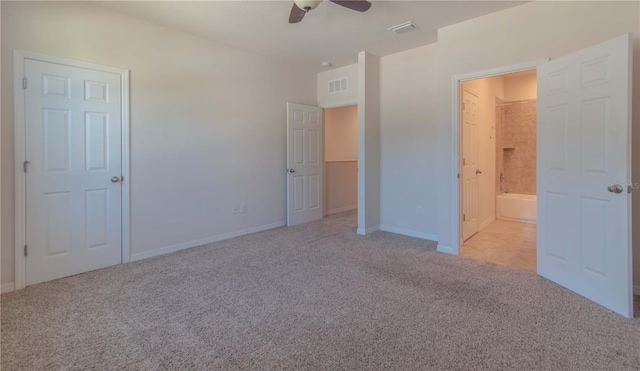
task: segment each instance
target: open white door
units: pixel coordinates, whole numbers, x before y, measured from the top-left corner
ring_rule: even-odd
[[[287,221],[287,225],[291,226],[323,218],[323,126],[322,109],[318,107],[287,103]]]
[[[632,39],[630,33],[541,65],[538,70],[538,169],[538,192],[537,265],[539,274],[608,308],[627,317],[633,317],[631,254],[631,194],[627,192],[631,176],[631,77]]]
[[[462,100],[462,190],[462,240],[466,240],[479,231],[479,221],[478,217],[479,211],[479,188],[478,175],[480,172],[478,168],[479,148],[479,97],[466,89],[463,89]]]

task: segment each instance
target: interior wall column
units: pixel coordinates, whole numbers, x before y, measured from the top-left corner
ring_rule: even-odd
[[[357,234],[364,235],[379,230],[380,220],[380,78],[379,57],[366,52],[359,52],[358,57],[358,225]]]

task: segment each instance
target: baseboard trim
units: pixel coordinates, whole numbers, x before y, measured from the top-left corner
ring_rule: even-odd
[[[254,233],[276,228],[286,226],[286,221],[282,221],[261,226],[246,229],[234,232],[224,234],[187,242],[150,251],[131,255],[130,261],[132,262],[162,255],[187,249],[212,243],[221,241]]]
[[[357,234],[362,235],[364,235],[363,236],[374,232],[380,230],[380,227],[378,226],[374,226],[366,229],[358,228],[357,230]]]
[[[640,286],[634,286],[633,289],[634,295],[639,295],[640,297]]]
[[[15,291],[15,284],[13,283],[9,283],[5,284],[2,284],[0,287],[0,293],[2,294]]]
[[[496,216],[494,215],[493,215],[486,220],[480,224],[479,229],[480,230],[484,229],[486,227],[494,221],[496,220]]]
[[[458,254],[453,248],[440,244],[438,244],[437,249],[438,252],[454,255],[458,255]]]
[[[438,242],[438,236],[421,232],[413,231],[395,227],[385,226],[380,226],[381,231],[393,233],[421,239],[433,241]]]
[[[352,206],[348,206],[332,210],[326,212],[326,216],[334,214],[348,211],[352,210],[357,209],[357,205],[350,205]]]

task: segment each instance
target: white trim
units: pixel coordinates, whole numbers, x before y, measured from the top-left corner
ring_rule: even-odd
[[[640,297],[640,285],[636,285],[638,286],[633,286],[633,291],[634,295],[639,295]]]
[[[327,211],[326,214],[327,216],[330,215],[334,214],[348,211],[352,210],[357,209],[357,203],[356,205],[352,205],[335,209],[333,210]]]
[[[2,294],[15,291],[15,287],[14,283],[9,283],[5,284],[2,284],[0,287],[0,294]]]
[[[14,146],[15,164],[14,168],[15,174],[15,276],[14,281],[16,290],[24,288],[26,284],[26,263],[23,251],[26,236],[25,213],[26,208],[25,199],[25,175],[22,167],[26,157],[25,136],[25,98],[22,82],[25,75],[24,66],[24,60],[29,59],[116,74],[121,77],[122,117],[122,175],[124,179],[122,190],[122,262],[126,264],[130,259],[130,180],[131,176],[129,164],[130,158],[130,146],[129,137],[130,133],[129,98],[129,70],[86,62],[78,61],[19,50],[14,50]]]
[[[141,253],[131,255],[131,262],[154,257],[187,249],[204,245],[225,240],[250,234],[276,228],[287,226],[287,221],[278,222],[233,232],[201,239],[178,244]]]
[[[344,106],[358,105],[358,101],[357,99],[355,100],[349,100],[340,102],[330,103],[326,103],[318,106],[324,109],[331,108],[346,107]]]
[[[454,250],[453,248],[440,244],[438,244],[437,249],[438,252],[454,255],[459,255],[458,252],[458,250]]]
[[[436,235],[420,232],[394,227],[386,226],[380,226],[381,231],[393,233],[407,236],[421,239],[433,241],[438,242],[438,236]]]
[[[14,192],[15,202],[14,218],[15,226],[15,239],[14,253],[15,257],[14,284],[14,289],[21,289],[25,287],[26,277],[25,258],[23,254],[23,249],[25,244],[26,230],[25,220],[26,204],[25,200],[26,182],[25,174],[23,172],[23,166],[25,159],[25,127],[24,123],[25,117],[25,100],[22,82],[24,75],[24,54],[18,51],[14,51],[14,84],[13,88],[14,104],[14,160],[15,188]]]
[[[460,127],[459,123],[460,117],[460,83],[469,80],[525,71],[535,69],[540,65],[549,61],[549,58],[534,61],[470,73],[460,74],[452,76],[452,145],[453,157],[451,165],[451,175],[453,189],[452,196],[452,220],[451,239],[453,246],[438,246],[438,251],[446,252],[455,255],[459,255],[461,234],[460,233],[461,222],[460,201],[460,187],[458,175],[461,171],[460,166]]]
[[[130,158],[131,145],[130,140],[130,74],[129,70],[123,69],[121,75],[121,88],[122,104],[121,108],[122,116],[122,159],[121,170],[124,178],[122,186],[122,208],[121,215],[122,233],[121,237],[122,245],[122,263],[129,263],[131,253],[130,244],[130,230],[131,228],[130,215],[131,210],[130,205],[131,183]]]
[[[507,66],[484,70],[461,74],[454,75],[454,80],[463,81],[471,80],[513,73],[522,72],[535,69],[540,65],[549,61],[550,61],[550,57],[536,60]]]
[[[357,234],[364,236],[366,235],[377,231],[381,229],[380,228],[379,226],[372,226],[374,227],[370,227],[365,230],[366,229],[358,228],[357,230]]]
[[[494,221],[496,220],[496,218],[495,214],[491,216],[490,217],[480,224],[479,229],[480,230],[484,229],[486,227]]]

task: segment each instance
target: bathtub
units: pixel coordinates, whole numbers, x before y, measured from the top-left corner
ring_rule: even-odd
[[[500,220],[504,220],[535,224],[536,224],[537,211],[536,196],[534,195],[529,195],[509,193],[504,193],[496,196],[496,218]]]

